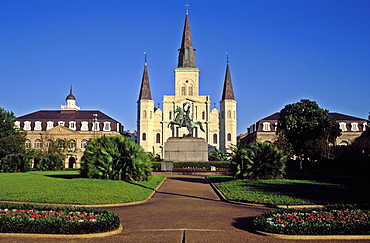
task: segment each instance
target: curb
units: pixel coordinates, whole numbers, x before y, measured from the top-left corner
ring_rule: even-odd
[[[9,237],[18,237],[37,238],[63,238],[67,239],[76,238],[92,238],[103,237],[112,236],[121,233],[123,230],[123,226],[120,224],[119,228],[116,229],[111,231],[99,233],[83,234],[43,234],[23,233],[0,233],[0,236]]]
[[[261,231],[256,231],[258,234],[269,237],[282,239],[301,240],[347,240],[370,239],[370,235],[289,235],[279,234],[269,233]]]

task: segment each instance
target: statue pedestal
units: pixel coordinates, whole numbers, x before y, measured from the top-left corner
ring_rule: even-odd
[[[167,161],[208,161],[208,145],[204,138],[186,137],[171,137],[165,142],[164,147],[164,160]]]

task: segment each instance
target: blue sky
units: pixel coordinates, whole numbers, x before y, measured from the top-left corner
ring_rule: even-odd
[[[12,111],[19,116],[39,110],[58,110],[68,94],[70,85],[81,109],[88,110],[97,109],[118,120],[129,130],[136,130],[136,111],[144,60],[143,51],[147,52],[148,69],[153,99],[160,104],[164,95],[174,95],[174,70],[177,65],[177,51],[180,46],[185,14],[185,1],[173,0],[127,1],[99,0],[48,0],[28,1],[1,0],[0,8],[0,107]],[[197,65],[200,70],[200,95],[211,95],[211,101],[218,107],[220,101],[226,66],[226,52],[229,53],[229,61],[235,96],[238,103],[238,134],[246,132],[246,128],[258,120],[280,110],[287,104],[298,102],[302,98],[314,100],[322,107],[332,112],[338,112],[366,119],[370,108],[370,0],[234,0],[189,1],[189,15],[194,46],[197,50]]]

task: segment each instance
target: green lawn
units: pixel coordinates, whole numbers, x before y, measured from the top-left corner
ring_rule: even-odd
[[[0,173],[0,183],[1,187],[0,194],[0,201],[11,201],[30,202],[68,204],[85,205],[111,204],[131,202],[145,200],[159,184],[164,178],[164,176],[152,176],[150,181],[140,182],[111,181],[105,180],[79,178],[79,171],[51,171],[45,172],[35,171],[26,173]]]
[[[367,179],[358,177],[349,177],[329,175],[323,175],[311,173],[288,173],[287,179],[269,180],[234,180],[230,177],[212,177],[210,178],[218,189],[224,194],[227,199],[242,202],[261,204],[296,205],[315,204],[355,203],[370,203],[370,187]]]

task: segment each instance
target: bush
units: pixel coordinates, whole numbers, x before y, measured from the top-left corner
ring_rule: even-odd
[[[35,162],[35,169],[39,171],[52,171],[63,170],[64,166],[63,161],[58,156],[54,155],[46,155],[40,158],[36,164]]]
[[[363,235],[370,234],[370,206],[368,205],[363,206],[347,205],[333,205],[322,208],[306,209],[293,209],[273,210],[264,212],[263,214],[254,219],[253,223],[256,230],[272,233],[294,235]]]
[[[5,157],[4,157],[0,163],[0,172],[8,173],[21,172],[27,172],[31,170],[29,158],[26,155],[22,154],[10,154]]]
[[[58,208],[31,205],[27,204],[4,204],[0,204],[0,233],[28,233],[51,234],[84,234],[106,232],[119,228],[120,222],[118,215],[115,213],[107,210],[88,208],[56,207]]]
[[[151,163],[148,155],[141,146],[137,144],[130,138],[118,135],[109,137],[104,136],[89,141],[87,145],[83,156],[81,160],[81,176],[89,178],[116,180],[123,180],[128,181],[132,180],[139,181],[148,180],[151,174]]]
[[[285,172],[285,166],[286,156],[284,156],[283,152],[275,147],[270,143],[265,143],[256,142],[248,144],[244,147],[235,147],[232,156],[232,161],[237,164],[237,169],[234,173],[235,178],[240,179],[269,179],[282,178]]]

